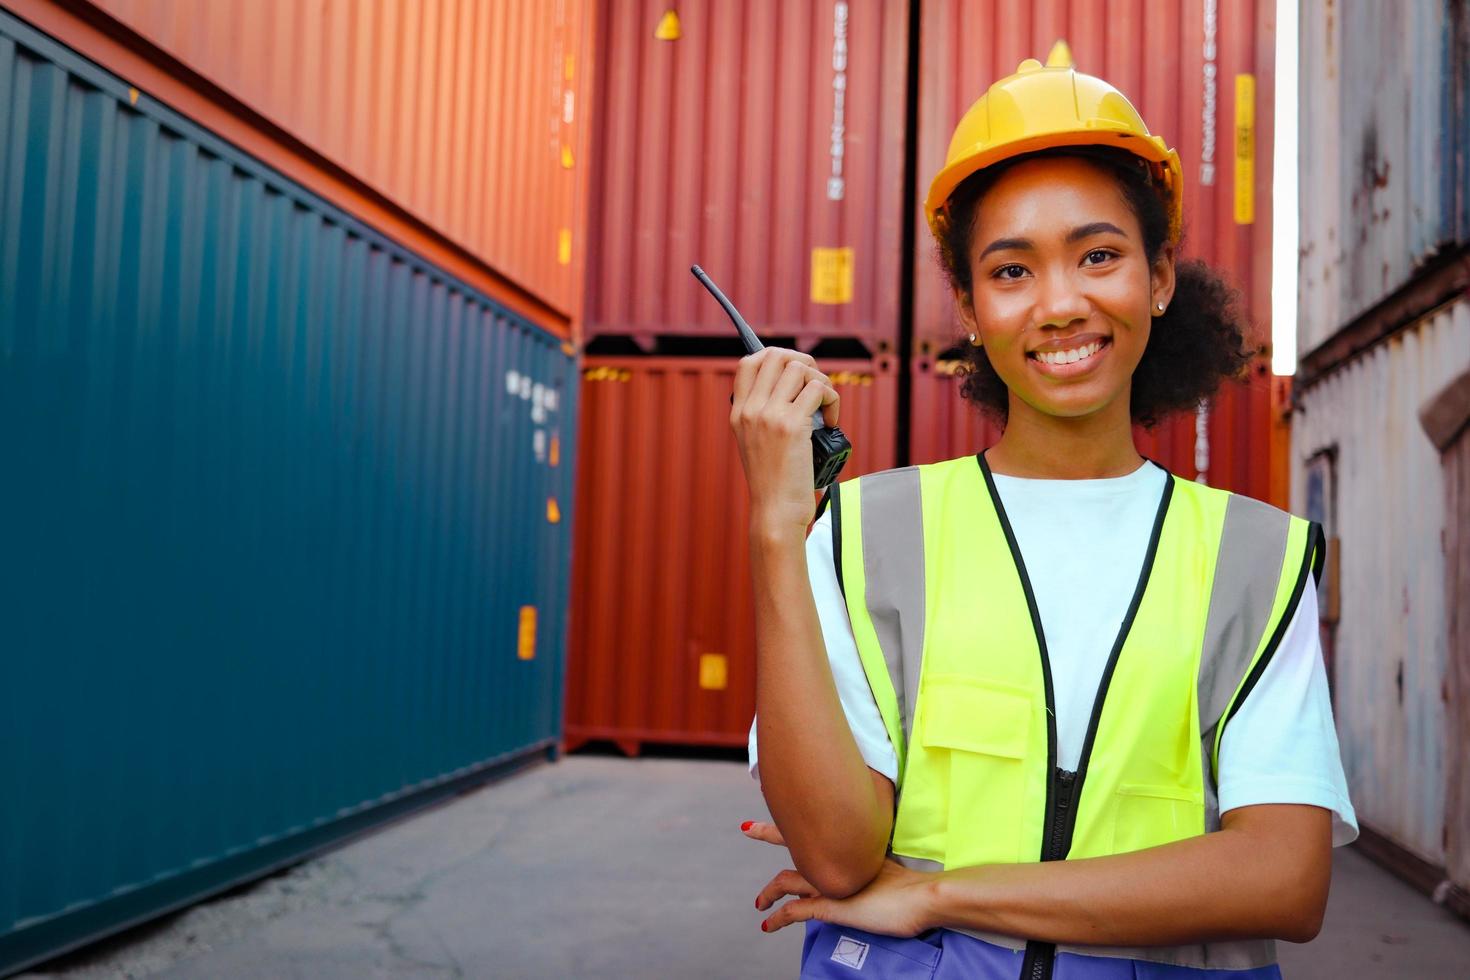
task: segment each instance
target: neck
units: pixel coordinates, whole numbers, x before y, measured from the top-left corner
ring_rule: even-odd
[[[1124,390],[1106,407],[1088,416],[1062,417],[1040,412],[1011,394],[1006,427],[1000,440],[986,454],[986,460],[993,472],[1010,476],[1038,479],[1103,479],[1124,476],[1135,471],[1143,462],[1133,443],[1128,391]]]

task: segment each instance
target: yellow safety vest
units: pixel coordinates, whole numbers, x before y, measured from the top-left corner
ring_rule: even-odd
[[[1137,587],[1117,637],[1098,637],[1110,648],[1076,772],[1058,769],[1053,691],[1044,634],[1021,556],[983,455],[874,474],[840,484],[832,493],[834,555],[862,663],[900,764],[891,853],[909,866],[932,869],[1110,855],[1154,846],[1219,829],[1215,774],[1223,732],[1275,652],[1323,552],[1321,528],[1257,501],[1168,476]],[[1129,949],[1077,948],[1078,952],[1216,969],[1245,969],[1275,962],[1274,942],[1253,941]],[[1050,945],[1027,944],[1027,963],[1056,953]],[[978,937],[1020,949],[1021,940],[978,933]]]

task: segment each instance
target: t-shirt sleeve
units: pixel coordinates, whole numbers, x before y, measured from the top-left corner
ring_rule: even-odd
[[[839,585],[832,552],[831,516],[828,510],[814,525],[806,541],[807,567],[823,638],[839,699],[858,748],[867,766],[897,783],[898,760],[865,674],[853,635],[845,601]],[[753,721],[748,739],[749,765],[752,776],[759,778],[756,725]]]
[[[1221,814],[1242,806],[1285,803],[1314,805],[1333,811],[1333,846],[1349,843],[1358,836],[1356,816],[1350,802],[1333,718],[1318,628],[1318,604],[1315,589],[1306,588],[1280,646],[1256,685],[1225,730],[1220,747],[1219,801]]]

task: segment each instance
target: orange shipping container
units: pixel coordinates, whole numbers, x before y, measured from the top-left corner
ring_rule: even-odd
[[[753,616],[747,547],[747,493],[728,419],[735,364],[733,359],[589,358],[584,364],[577,483],[565,738],[570,749],[591,740],[613,740],[631,754],[644,742],[743,746],[755,708]],[[855,446],[843,478],[894,466],[897,377],[892,359],[823,362],[842,396],[841,426]]]
[[[137,34],[443,237],[570,318],[580,298],[580,169],[585,163],[581,139],[591,51],[591,0],[528,3],[523,0],[221,0],[91,0],[93,7]],[[23,0],[21,12],[44,4]]]
[[[687,272],[691,263],[703,264],[763,335],[794,338],[806,349],[825,337],[862,338],[872,352],[892,350],[898,333],[902,248],[908,4],[883,0],[813,0],[807,2],[604,0],[598,29],[602,48],[596,89],[594,194],[590,221],[587,334],[629,335],[649,346],[657,334],[729,336],[730,325]]]

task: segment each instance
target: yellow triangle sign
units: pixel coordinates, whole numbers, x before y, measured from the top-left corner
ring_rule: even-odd
[[[655,38],[664,41],[672,41],[680,39],[681,35],[680,21],[675,10],[669,8],[663,15],[655,31]]]

